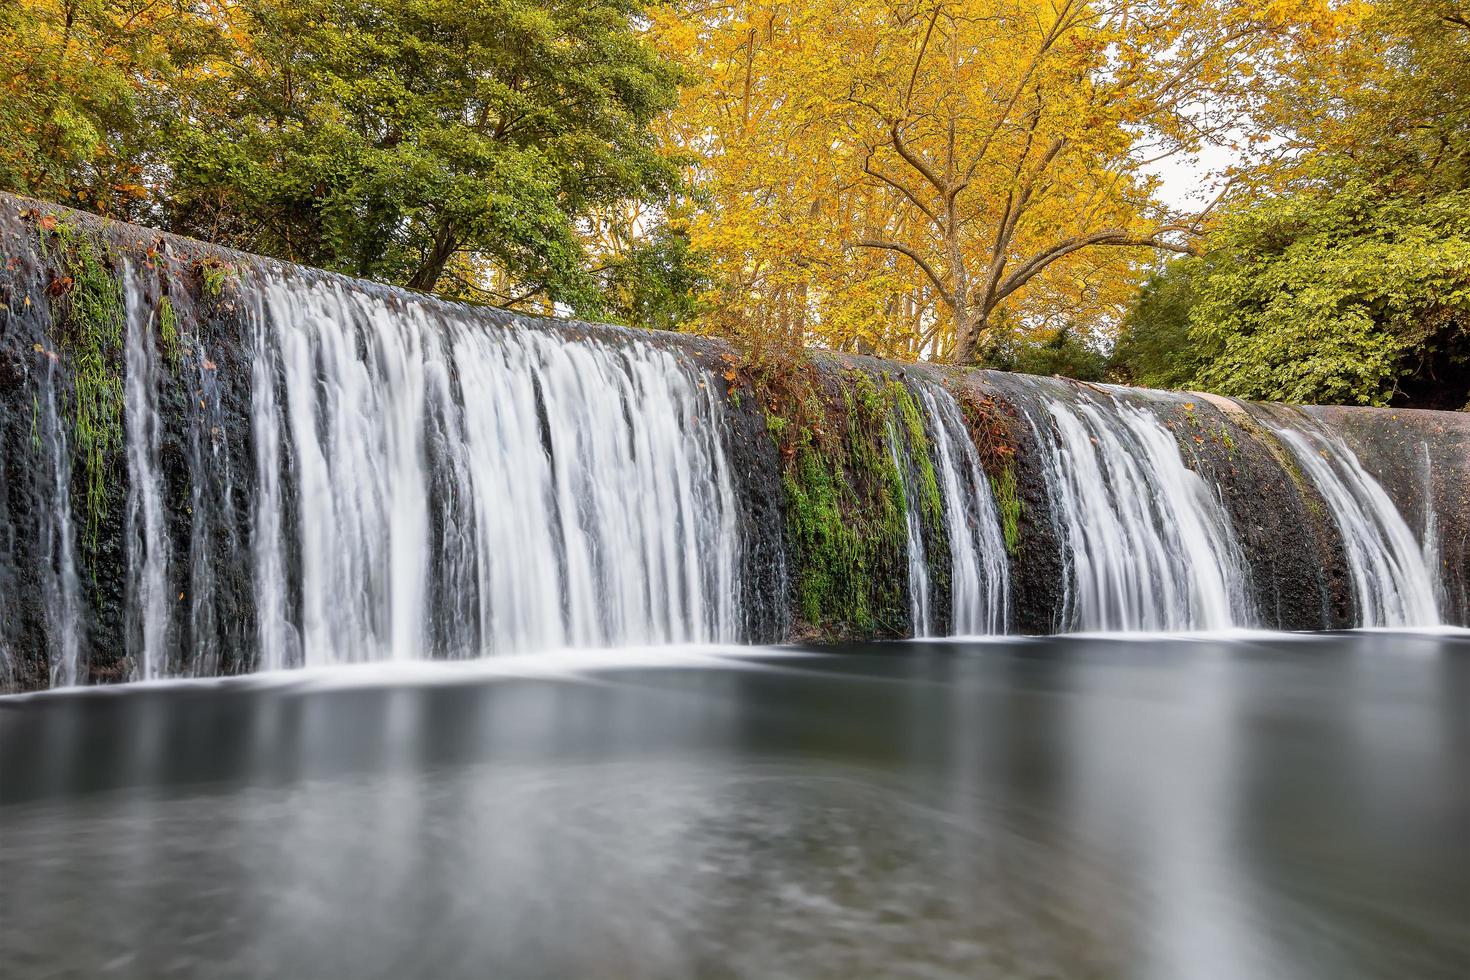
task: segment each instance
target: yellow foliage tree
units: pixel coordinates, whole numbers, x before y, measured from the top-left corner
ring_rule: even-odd
[[[691,0],[655,11],[654,32],[666,50],[686,66],[692,79],[669,126],[672,143],[696,158],[695,184],[701,209],[690,224],[695,246],[710,255],[720,289],[707,328],[876,353],[975,361],[995,343],[1002,324],[1039,325],[1064,316],[1081,329],[1108,316],[1130,289],[1138,260],[1159,249],[1189,252],[1211,209],[1175,212],[1156,201],[1158,161],[1232,139],[1274,84],[1280,59],[1331,41],[1347,15],[1324,0],[816,0],[799,4],[760,0],[711,7]]]
[[[230,0],[14,0],[0,4],[0,188],[45,197],[119,217],[141,217],[154,185],[168,178],[158,150],[168,121],[180,114],[179,86],[186,81],[195,60],[233,26]]]

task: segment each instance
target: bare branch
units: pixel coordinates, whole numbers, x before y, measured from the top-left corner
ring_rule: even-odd
[[[869,175],[878,179],[898,191],[934,223],[939,224],[939,219],[933,211],[912,191],[904,184],[888,175],[876,169],[872,165],[871,152],[864,160],[864,171]]]
[[[917,77],[926,53],[934,29],[942,8],[942,4],[936,4],[930,19],[919,51],[916,56],[907,87],[903,108],[907,111],[912,102],[913,93]]]
[[[915,250],[909,246],[898,243],[869,239],[863,239],[854,243],[861,247],[897,252],[908,257],[923,271],[939,292],[942,298],[948,303],[953,304],[952,293],[930,264]]]
[[[891,143],[900,156],[942,194],[948,194],[949,186],[926,164],[924,160],[909,147],[902,137],[899,124],[895,121],[890,127],[890,135]]]
[[[1166,225],[1147,235],[1137,235],[1118,229],[1105,230],[1067,238],[1055,244],[1026,261],[1002,281],[991,298],[992,304],[1001,302],[1054,262],[1081,249],[1098,246],[1145,247],[1185,254],[1195,254],[1195,249],[1189,245],[1171,241],[1163,236],[1172,232],[1192,232],[1196,229],[1187,225]]]

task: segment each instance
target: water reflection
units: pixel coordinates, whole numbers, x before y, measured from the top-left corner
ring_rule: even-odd
[[[1092,638],[863,648],[828,657],[788,651],[718,667],[654,667],[474,681],[329,689],[245,684],[0,701],[0,940],[6,976],[639,977],[1463,977],[1470,972],[1470,819],[1469,638],[1360,635],[1150,643]]]

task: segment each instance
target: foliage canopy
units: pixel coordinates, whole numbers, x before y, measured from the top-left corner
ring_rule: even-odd
[[[0,187],[297,261],[508,308],[563,309],[649,327],[706,329],[776,350],[801,345],[1293,400],[1460,406],[1470,399],[1470,20],[1460,0],[816,0],[797,5],[759,0],[712,6],[677,0],[338,0],[30,0],[0,5]],[[1187,208],[1161,201],[1160,162],[1226,148],[1232,160]]]
[[[1118,353],[1122,369],[1145,383],[1195,387],[1246,397],[1293,401],[1466,407],[1470,394],[1470,21],[1443,0],[1387,0],[1365,17],[1353,42],[1325,51],[1285,81],[1279,107],[1298,107],[1290,134],[1295,155],[1265,172],[1278,183],[1235,204],[1211,235],[1208,266],[1176,263],[1143,289],[1127,318]]]

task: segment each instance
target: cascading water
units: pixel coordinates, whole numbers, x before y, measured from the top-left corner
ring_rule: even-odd
[[[931,588],[923,525],[918,502],[921,491],[912,461],[908,458],[911,448],[900,440],[898,423],[890,421],[887,430],[887,440],[894,468],[901,474],[905,484],[905,506],[908,570],[908,586],[912,632],[915,637],[929,637],[934,633]]]
[[[1047,396],[1043,404],[1051,426],[1037,426],[1054,512],[1064,539],[1070,577],[1064,603],[1062,627],[1074,631],[1165,631],[1217,629],[1250,624],[1252,618],[1244,559],[1221,500],[1199,475],[1185,465],[1175,436],[1154,415],[1115,397],[1105,402],[1079,394],[1073,402]]]
[[[924,385],[918,391],[928,419],[935,452],[935,465],[944,502],[945,523],[951,558],[951,631],[955,636],[1003,633],[1007,627],[1009,577],[1005,543],[992,491],[954,395],[941,387]]]
[[[1341,535],[1353,584],[1358,627],[1406,627],[1438,625],[1441,621],[1436,600],[1440,590],[1433,564],[1426,559],[1426,551],[1433,551],[1432,536],[1421,546],[1380,483],[1365,470],[1355,454],[1342,439],[1323,430],[1304,415],[1290,425],[1268,416],[1267,423],[1289,450],[1321,494]]]
[[[860,438],[883,438],[904,487],[883,483],[881,522],[839,492],[811,533],[852,516],[842,532],[884,537],[856,570],[801,541],[783,487],[802,487],[779,424],[812,425],[803,412],[775,414],[782,379],[741,370],[732,352],[703,340],[514,318],[131,231],[49,232],[38,217],[0,213],[0,472],[0,690],[397,658],[460,658],[561,647],[761,640],[874,629],[862,601],[811,614],[798,589],[830,587],[833,568],[858,580],[838,584],[883,601],[883,633],[900,632],[905,587],[914,634],[1066,630],[1198,630],[1251,625],[1307,629],[1345,625],[1415,626],[1466,620],[1466,512],[1455,488],[1470,430],[1448,413],[1422,417],[1207,403],[1197,417],[1185,397],[1006,375],[971,376],[1004,411],[996,415],[923,367],[894,369],[912,400]],[[818,398],[836,409],[873,367],[820,358]],[[972,409],[1007,452],[984,459],[970,435]],[[906,553],[890,538],[893,497],[904,498]],[[990,476],[1007,481],[1003,525]]]
[[[257,312],[254,419],[258,471],[255,546],[262,663],[273,666],[428,655],[467,656],[553,647],[737,640],[740,633],[738,512],[715,393],[701,373],[679,356],[637,340],[618,347],[588,338],[573,344],[525,324],[497,331],[378,295],[345,291],[338,283],[276,278],[266,282]],[[288,593],[287,554],[299,555],[299,601]],[[294,493],[295,521],[285,520],[288,493]],[[299,607],[299,633],[288,612]]]
[[[43,551],[42,592],[47,623],[47,648],[50,684],[54,688],[80,683],[84,679],[81,581],[77,569],[75,529],[71,511],[71,459],[69,441],[57,407],[58,364],[53,352],[47,352],[41,385],[42,395],[36,402],[32,430],[33,447],[45,456],[49,479],[49,504],[41,515],[40,539]]]
[[[1424,525],[1421,548],[1424,564],[1431,577],[1434,589],[1432,597],[1437,614],[1448,608],[1450,601],[1445,581],[1440,572],[1442,564],[1438,515],[1434,505],[1433,482],[1433,464],[1427,444],[1422,447],[1423,464],[1421,490],[1424,502]],[[1438,616],[1440,622],[1444,617]]]
[[[158,408],[158,374],[153,315],[143,302],[139,280],[125,266],[123,277],[125,317],[125,416],[128,480],[126,521],[128,548],[128,584],[132,616],[136,621],[130,632],[137,646],[132,650],[136,679],[155,679],[168,675],[170,604],[168,575],[169,545],[166,531],[160,459],[161,423]]]

